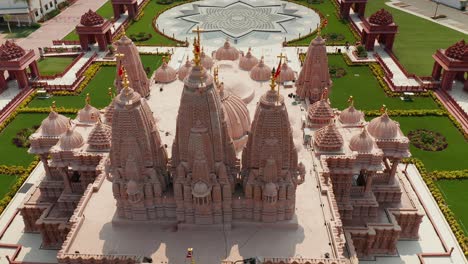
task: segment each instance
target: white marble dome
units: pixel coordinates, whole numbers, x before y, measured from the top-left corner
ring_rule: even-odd
[[[271,77],[271,68],[264,63],[264,61],[263,57],[262,57],[259,63],[251,69],[250,74],[250,76],[253,80],[258,81],[268,81]]]
[[[66,132],[68,127],[70,126],[68,118],[64,116],[59,114],[53,110],[49,113],[49,114],[47,118],[42,121],[41,126],[41,130],[43,135],[46,136],[58,136]]]
[[[251,123],[250,116],[247,106],[242,99],[235,95],[227,91],[220,91],[220,94],[222,94],[221,102],[224,113],[224,117],[228,128],[228,132],[233,140],[234,146],[237,151],[241,151],[247,142],[249,132]],[[223,90],[222,86],[220,89]]]
[[[84,145],[84,140],[81,134],[70,127],[67,131],[64,136],[61,137],[58,144],[62,150],[72,150],[80,147]]]
[[[239,52],[236,48],[232,47],[228,40],[226,40],[223,46],[219,48],[216,52],[215,57],[218,60],[237,60],[239,57]]]
[[[397,137],[399,129],[398,123],[390,119],[386,112],[380,116],[375,118],[370,121],[367,127],[369,134],[378,139],[392,139],[396,137]]]
[[[176,71],[170,66],[169,66],[165,60],[164,58],[161,66],[156,70],[154,79],[156,83],[169,83],[175,80],[176,78]]]
[[[372,150],[374,145],[374,141],[370,136],[367,131],[365,127],[361,133],[354,135],[351,139],[349,144],[349,148],[354,151],[356,151],[359,153],[370,153]]]
[[[200,55],[200,60],[201,64],[204,68],[209,70],[210,69],[212,68],[214,64],[213,60],[210,56],[206,55],[205,51],[203,49]]]
[[[185,64],[179,68],[178,73],[178,79],[182,81],[183,81],[185,77],[189,74],[192,68],[193,64],[189,59],[188,56],[185,63]]]
[[[249,49],[245,56],[241,56],[241,57],[239,60],[239,68],[246,71],[250,71],[254,66],[258,64],[258,59],[254,56],[253,56],[250,47]]]
[[[350,106],[342,111],[341,112],[339,116],[339,120],[344,124],[357,124],[364,120],[364,113],[361,111],[355,109],[353,105],[350,105]]]
[[[99,110],[92,106],[88,103],[86,103],[85,107],[80,110],[79,110],[77,115],[78,117],[78,121],[84,123],[96,123],[99,118],[100,113]]]

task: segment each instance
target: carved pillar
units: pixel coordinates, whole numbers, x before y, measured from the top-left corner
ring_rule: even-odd
[[[441,84],[440,85],[443,90],[451,90],[453,83],[453,81],[456,75],[456,72],[448,71],[443,71],[442,76]]]
[[[111,30],[108,30],[105,34],[105,38],[108,44],[109,42],[109,44],[112,43],[112,35]]]
[[[366,3],[356,3],[355,5],[356,9],[355,11],[361,19],[363,19],[365,14]]]
[[[4,75],[4,71],[0,71],[0,93],[2,93],[5,89],[6,91],[7,85],[7,83]]]
[[[384,42],[386,49],[391,50],[392,50],[396,34],[394,33],[390,34],[386,34],[385,38],[385,42]]]
[[[28,78],[26,72],[26,70],[18,70],[20,71],[15,71],[15,75],[19,86],[19,88],[27,88],[29,87],[29,83]]]
[[[40,75],[40,73],[38,67],[37,61],[33,61],[35,62],[32,62],[29,66],[31,73],[31,74],[33,78],[41,76]]]
[[[436,60],[434,63],[432,74],[432,78],[435,80],[439,80],[441,76],[442,67]]]
[[[114,19],[117,20],[119,19],[122,12],[121,11],[121,5],[119,4],[112,4],[114,16]]]
[[[85,34],[80,34],[79,37],[80,43],[82,50],[87,51],[89,47],[89,36]]]
[[[343,19],[348,19],[349,17],[350,10],[351,4],[349,3],[345,3],[341,2],[340,5],[340,14]]]
[[[103,34],[99,34],[101,35],[96,35],[97,43],[98,41],[99,50],[101,51],[105,51],[107,48],[107,42],[105,38],[105,35]]]
[[[127,6],[128,14],[129,18],[135,18],[138,10],[138,6],[136,2],[135,4],[132,4]]]
[[[393,159],[392,162],[392,164],[389,176],[389,184],[394,184],[395,180],[396,171],[399,163],[400,159]]]

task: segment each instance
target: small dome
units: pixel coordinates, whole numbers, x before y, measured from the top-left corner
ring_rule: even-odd
[[[398,134],[398,130],[399,130],[398,124],[394,121],[390,119],[386,112],[384,114],[371,120],[368,125],[368,132],[373,136],[378,139],[391,139],[395,138]]]
[[[68,118],[55,112],[56,111],[52,110],[47,118],[42,121],[41,126],[41,130],[43,135],[46,136],[58,136],[66,132],[68,127],[70,126]]]
[[[277,81],[278,82],[282,83],[291,81],[295,80],[295,74],[293,70],[288,66],[286,60],[281,66],[281,70],[278,78]]]
[[[239,51],[235,48],[231,46],[228,39],[227,39],[222,48],[221,46],[216,52],[215,56],[217,60],[237,60],[239,56]]]
[[[459,60],[466,62],[468,62],[468,44],[466,44],[465,40],[461,40],[448,48],[445,50],[445,55],[451,58]]]
[[[112,124],[112,119],[115,107],[114,104],[114,100],[112,100],[110,104],[106,107],[104,113],[105,119],[105,123],[109,125]]]
[[[82,15],[80,20],[80,24],[84,26],[94,26],[99,25],[104,23],[104,18],[95,12],[90,9],[89,10],[89,11]]]
[[[308,117],[310,122],[315,125],[325,125],[330,123],[330,120],[332,120],[334,116],[334,113],[328,102],[328,98],[324,98],[320,100],[309,106],[308,113]]]
[[[99,121],[95,127],[91,132],[88,138],[88,144],[91,149],[100,150],[105,150],[110,148],[111,142],[111,129],[108,125],[104,124]]]
[[[385,25],[389,25],[393,23],[393,17],[391,13],[390,13],[386,10],[382,8],[382,9],[373,14],[369,17],[369,22],[373,24],[385,26]]]
[[[326,41],[319,33],[316,37],[316,38],[313,39],[311,43],[312,46],[324,46],[326,45]]]
[[[7,61],[20,58],[26,54],[26,51],[15,43],[15,42],[7,40],[4,44],[0,46],[0,60],[3,61]]]
[[[192,63],[187,56],[186,62],[183,66],[179,68],[178,73],[178,79],[182,81],[190,72],[192,68]]]
[[[62,150],[71,150],[83,146],[84,142],[84,140],[80,133],[69,127],[65,135],[61,137],[58,144]]]
[[[227,125],[229,134],[233,140],[236,151],[241,151],[246,143],[250,129],[250,115],[246,105],[239,97],[226,91],[223,92],[224,95],[221,100],[224,113],[224,117]]]
[[[252,68],[250,72],[250,76],[253,80],[258,81],[267,81],[270,79],[271,75],[271,68],[266,65],[265,65],[263,57],[262,57],[259,63]]]
[[[175,80],[176,78],[176,72],[173,68],[168,65],[164,58],[163,59],[163,63],[156,71],[154,79],[155,79],[156,83],[169,83]]]
[[[369,135],[366,128],[364,128],[361,133],[353,136],[350,141],[349,146],[350,149],[359,153],[370,153],[372,150],[374,145],[374,141],[373,140]]]
[[[194,184],[192,191],[193,196],[198,197],[204,197],[210,194],[210,188],[205,182],[199,181]]]
[[[333,122],[328,125],[317,130],[314,135],[314,142],[318,149],[322,151],[339,151],[342,147],[343,143],[343,139],[342,136],[339,132],[334,122]]]
[[[202,48],[202,51],[200,55],[200,61],[202,66],[206,69],[211,69],[214,63],[212,58],[210,56],[206,55],[205,51]]]
[[[252,55],[251,51],[250,47],[246,55],[241,57],[239,61],[239,66],[242,70],[249,71],[256,65],[258,64],[258,59],[254,56]]]
[[[127,190],[126,190],[128,195],[134,195],[139,193],[140,192],[137,182],[133,181],[135,180],[130,180],[127,184]]]
[[[277,191],[277,187],[275,183],[269,182],[265,184],[264,191],[264,195],[267,196],[272,197],[276,197],[278,192]]]
[[[361,111],[355,109],[353,105],[350,105],[349,107],[345,109],[340,113],[339,120],[344,124],[356,124],[360,122],[364,119],[364,113]]]
[[[100,114],[99,110],[89,104],[89,95],[87,95],[86,104],[84,108],[78,111],[78,118],[79,122],[86,123],[96,123],[99,118]]]

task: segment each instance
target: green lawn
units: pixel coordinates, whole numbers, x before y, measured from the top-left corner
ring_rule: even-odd
[[[80,95],[74,96],[57,96],[47,99],[34,98],[28,106],[29,107],[49,107],[55,100],[58,107],[73,108],[81,108],[84,106],[86,94],[89,93],[91,97],[91,104],[98,108],[103,108],[111,102],[108,93],[108,88],[113,87],[116,71],[116,66],[103,66]],[[149,76],[162,64],[162,57],[155,55],[141,55],[142,62],[145,68],[149,66],[151,70],[148,76]]]
[[[337,12],[335,7],[331,1],[335,0],[324,0],[324,2],[319,4],[309,4],[308,6],[319,11],[324,17],[328,19],[328,25],[322,30],[322,34],[333,33],[341,34],[345,39],[340,42],[344,43],[347,41],[353,44],[356,40],[354,36],[350,30],[347,24],[349,22],[341,20],[338,16]],[[308,37],[291,43],[291,45],[309,45],[312,39],[316,37],[316,34]],[[307,3],[307,0],[300,0],[299,3]]]
[[[366,18],[383,7],[393,14],[394,20],[399,27],[393,50],[399,60],[410,73],[414,73],[421,76],[430,76],[434,61],[431,55],[439,48],[446,48],[460,40],[468,37],[464,34],[459,32],[427,20],[396,9],[390,7],[385,4],[386,0],[373,0],[367,2],[366,13]],[[432,3],[428,2],[428,5],[435,5]]]
[[[434,109],[438,107],[432,98],[428,97],[414,97],[413,102],[403,101],[397,97],[387,97],[383,89],[379,84],[377,80],[372,73],[369,67],[365,65],[361,66],[348,66],[344,60],[342,55],[329,55],[328,57],[330,66],[337,66],[346,69],[347,73],[343,78],[333,78],[333,85],[331,89],[330,98],[333,107],[340,109],[346,108],[348,105],[347,100],[351,94],[355,99],[355,105],[358,109],[367,110],[373,110],[380,109],[383,103],[390,109]]]
[[[0,199],[2,199],[3,198],[5,194],[9,192],[11,186],[16,182],[17,178],[17,176],[11,175],[0,174]]]
[[[426,116],[424,117],[391,117],[400,123],[400,126],[405,134],[412,130],[419,129],[426,129],[438,132],[445,136],[448,143],[448,147],[441,151],[432,152],[422,150],[410,145],[410,149],[412,156],[420,159],[424,164],[428,171],[437,170],[455,170],[466,169],[466,164],[462,162],[462,157],[466,157],[466,151],[468,148],[468,144],[461,133],[456,129],[452,123],[447,117]]]
[[[468,228],[464,225],[468,225],[468,204],[466,201],[466,191],[468,188],[468,180],[440,180],[435,182],[436,183],[444,196],[446,202],[454,213],[457,219],[465,233],[468,234]]]
[[[26,38],[28,36],[38,28],[28,27],[18,27],[14,26],[17,24],[14,22],[10,22],[11,33],[10,33],[7,25],[4,25],[0,26],[0,31],[2,31],[2,33],[6,34],[6,39],[22,38]]]
[[[97,13],[108,20],[113,19],[113,10],[112,5],[110,1],[107,1],[104,5],[99,8],[96,12]],[[61,40],[67,40],[71,41],[75,40],[79,40],[79,38],[74,29]]]
[[[4,129],[0,133],[0,165],[18,165],[26,167],[33,161],[34,155],[27,154],[27,148],[19,148],[14,145],[12,141],[18,131],[24,128],[32,127],[35,125],[40,125],[41,121],[48,115],[46,114],[18,114],[14,120]]]
[[[41,58],[38,62],[39,70],[42,76],[43,75],[52,75],[60,73],[62,73],[68,65],[70,65],[76,57],[72,56],[74,57],[47,57]]]
[[[144,10],[144,15],[139,19],[141,20],[131,23],[127,30],[126,29],[127,36],[141,32],[151,33],[153,37],[148,40],[137,43],[153,45],[174,45],[176,42],[165,37],[165,36],[158,34],[154,31],[153,26],[152,27],[154,17],[161,11],[165,10],[174,6],[178,4],[181,1],[176,1],[172,4],[168,5],[163,5],[157,4],[155,0],[151,0]]]

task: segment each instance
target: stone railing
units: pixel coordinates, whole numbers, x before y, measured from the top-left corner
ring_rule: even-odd
[[[374,53],[374,57],[379,64],[381,65],[385,72],[386,76],[390,76],[388,77],[393,78],[393,74],[392,72],[384,62],[380,55],[378,53]]]
[[[53,45],[80,45],[80,41],[76,40],[54,40],[52,41]]]

